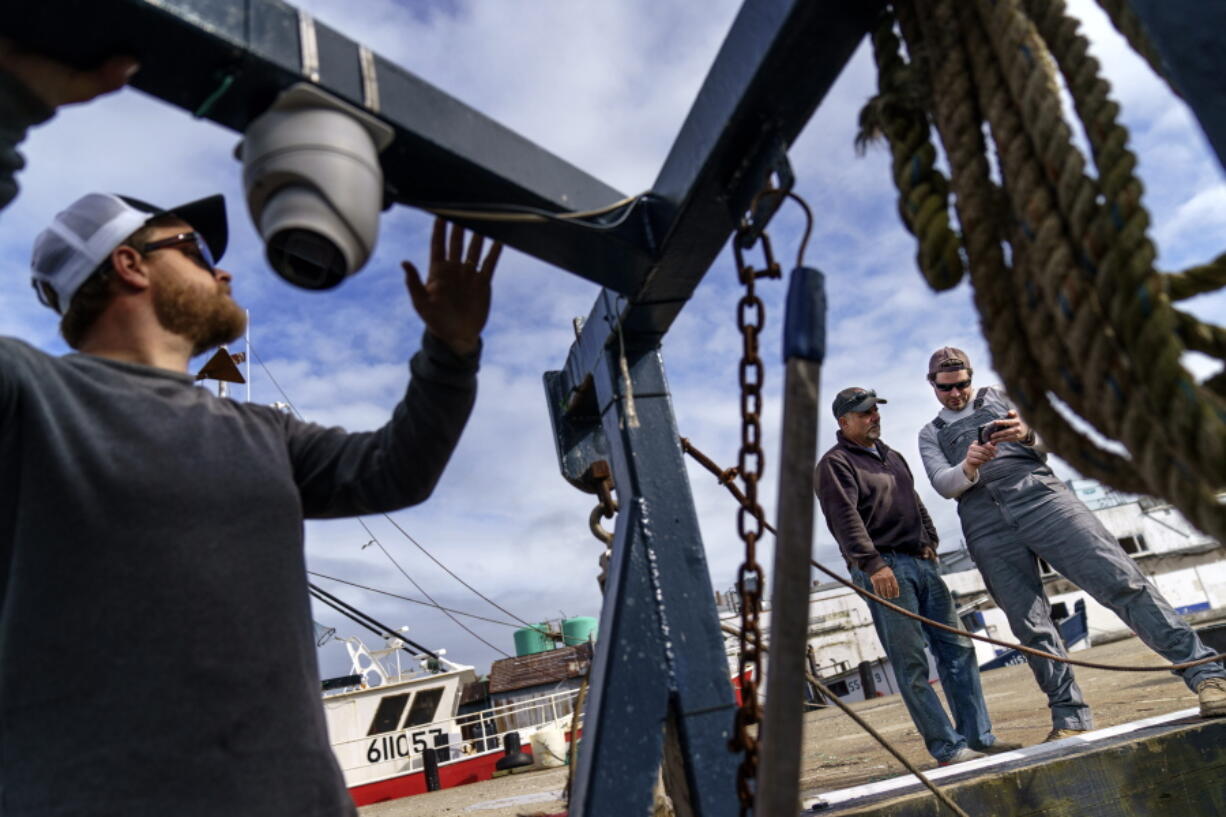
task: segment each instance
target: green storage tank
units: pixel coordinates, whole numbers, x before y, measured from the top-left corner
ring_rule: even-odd
[[[598,625],[598,619],[591,617],[575,617],[564,620],[562,627],[563,640],[564,646],[572,646],[596,640]]]
[[[549,631],[548,623],[541,623],[536,625],[516,630],[514,634],[514,640],[517,657],[531,655],[550,650],[554,647],[547,635]]]

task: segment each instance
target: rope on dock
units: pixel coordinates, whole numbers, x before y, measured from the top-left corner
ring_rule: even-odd
[[[1166,672],[1188,669],[1208,663],[1226,661],[1226,653],[1216,654],[1199,660],[1177,664],[1165,664],[1154,666],[1136,666],[1107,664],[1078,660],[960,629],[925,617],[901,607],[868,590],[862,588],[815,560],[811,560],[811,565],[841,584],[873,602],[914,620],[947,632],[1020,652],[1032,656],[1088,668],[1126,672]],[[686,438],[680,438],[682,448],[722,483],[744,508],[750,508],[736,484],[726,478],[727,472],[699,450]],[[775,528],[762,516],[758,516],[765,530],[775,534]]]

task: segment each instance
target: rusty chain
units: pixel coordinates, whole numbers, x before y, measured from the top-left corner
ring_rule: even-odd
[[[765,323],[765,306],[755,292],[755,280],[760,277],[781,278],[781,270],[772,253],[768,236],[764,232],[760,237],[766,262],[764,270],[756,270],[744,260],[741,244],[744,227],[732,241],[738,276],[746,291],[737,304],[737,325],[744,343],[738,373],[740,390],[741,444],[736,472],[742,480],[746,501],[738,511],[737,528],[745,547],[745,558],[737,573],[737,587],[741,608],[738,675],[740,680],[741,702],[734,721],[734,733],[729,743],[729,750],[745,754],[737,773],[737,790],[742,817],[752,810],[758,759],[758,739],[749,729],[761,722],[762,713],[758,692],[763,646],[759,619],[762,607],[762,594],[765,581],[763,568],[757,561],[756,546],[763,534],[763,513],[758,498],[758,483],[764,471],[764,456],[761,446],[761,423],[764,368],[759,352],[758,339]]]
[[[584,481],[591,485],[599,498],[589,517],[589,527],[594,537],[604,545],[604,549],[599,559],[600,572],[597,578],[603,595],[608,574],[608,570],[614,534],[601,526],[601,518],[613,519],[620,508],[613,496],[615,488],[609,463],[601,459],[591,464],[584,475]]]

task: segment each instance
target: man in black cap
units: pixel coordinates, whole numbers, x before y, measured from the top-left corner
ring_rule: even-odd
[[[428,278],[404,264],[409,297],[426,326],[405,397],[382,429],[358,435],[303,422],[270,407],[222,399],[197,385],[187,369],[191,357],[242,334],[246,317],[230,295],[231,274],[216,265],[226,245],[225,209],[220,195],[165,210],[127,197],[94,193],[73,202],[34,242],[33,284],[41,301],[60,315],[62,334],[79,353],[55,358],[12,338],[0,338],[0,789],[0,813],[207,817],[219,815],[351,815],[355,813],[324,728],[303,550],[303,520],[393,511],[425,500],[443,471],[474,403],[481,332],[487,319],[498,244],[482,259],[482,242],[436,221]]]
[[[958,621],[951,596],[936,568],[937,531],[914,489],[913,476],[901,455],[881,442],[879,405],[887,402],[871,390],[853,387],[838,392],[832,409],[839,426],[836,445],[823,455],[816,468],[816,491],[827,524],[839,545],[855,583],[912,612],[957,628]],[[930,752],[942,766],[1021,747],[1000,741],[993,735],[981,687],[975,652],[969,639],[928,626],[870,600],[873,620],[909,713]],[[929,643],[954,721],[952,726],[929,682],[929,663],[924,644]]]
[[[966,543],[990,593],[1008,619],[1011,630],[1023,645],[1058,655],[1066,655],[1045,594],[1037,560],[1042,559],[1121,618],[1151,648],[1173,663],[1193,662],[1213,655],[1144,575],[1092,512],[1052,473],[1035,432],[1021,418],[1006,394],[997,387],[972,388],[973,368],[965,351],[947,345],[931,354],[927,377],[942,408],[936,418],[919,431],[919,446],[925,469],[935,490],[944,497],[956,499]],[[1038,683],[1048,697],[1053,725],[1047,741],[1065,738],[1092,727],[1092,715],[1068,664],[1030,656],[1026,657]],[[1177,672],[1198,696],[1202,716],[1226,715],[1226,672],[1219,663],[1208,663]]]

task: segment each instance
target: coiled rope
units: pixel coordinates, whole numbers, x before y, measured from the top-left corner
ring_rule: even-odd
[[[1109,87],[1063,0],[896,0],[872,32],[880,88],[861,113],[860,147],[881,134],[889,144],[902,221],[918,240],[918,264],[929,285],[938,290],[954,287],[968,271],[994,367],[1025,417],[1051,447],[1084,475],[1124,491],[1164,497],[1203,531],[1226,541],[1226,508],[1218,497],[1226,482],[1226,377],[1220,373],[1200,384],[1180,363],[1187,349],[1226,361],[1226,331],[1173,307],[1175,302],[1226,287],[1226,255],[1174,275],[1158,272],[1136,164]],[[1099,0],[1118,28],[1158,71],[1162,65],[1124,2]],[[1095,176],[1076,147],[1061,106],[1058,77],[1062,77],[1091,150]],[[936,128],[951,170],[948,180],[937,168],[931,129]],[[1126,451],[1101,445],[1069,420],[1068,412]],[[961,232],[950,222],[950,191]]]

